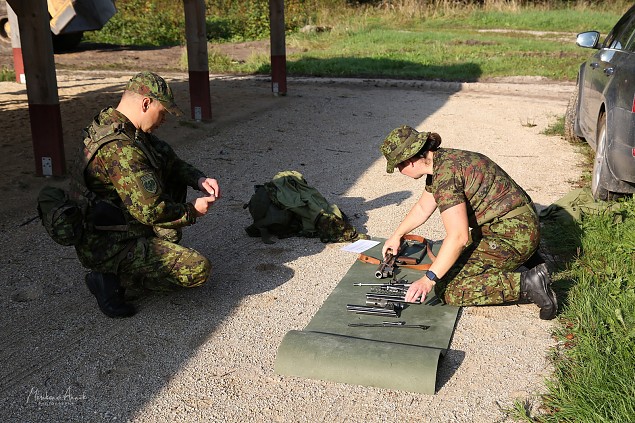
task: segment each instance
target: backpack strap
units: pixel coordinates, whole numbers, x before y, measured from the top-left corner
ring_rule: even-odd
[[[89,206],[94,207],[97,201],[97,195],[88,189],[85,178],[85,171],[87,167],[102,146],[114,141],[119,140],[134,142],[134,140],[126,130],[124,123],[114,123],[110,125],[99,125],[95,119],[94,119],[89,126],[83,129],[83,147],[73,169],[74,173],[71,184],[70,196],[77,202],[82,204],[84,213],[85,213]],[[93,228],[101,230],[120,231],[126,231],[129,229],[127,224],[102,226],[92,224]]]
[[[79,195],[86,197],[92,202],[97,196],[88,189],[85,179],[84,173],[88,165],[97,153],[101,147],[115,140],[125,140],[134,141],[126,131],[124,123],[114,123],[110,125],[100,125],[94,119],[89,126],[83,129],[83,142],[84,146],[81,150],[81,154],[74,170],[75,174],[73,179],[75,186],[73,190]]]

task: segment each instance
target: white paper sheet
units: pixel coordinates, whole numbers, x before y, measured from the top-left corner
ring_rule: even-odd
[[[359,240],[341,248],[341,250],[349,252],[357,253],[361,253],[379,244],[381,242],[370,240]]]

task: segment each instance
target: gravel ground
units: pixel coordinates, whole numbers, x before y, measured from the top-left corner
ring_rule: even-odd
[[[288,96],[273,97],[267,79],[215,77],[211,81],[214,119],[212,123],[169,122],[157,132],[170,141],[181,156],[219,179],[225,196],[204,219],[185,232],[184,244],[204,252],[214,264],[212,279],[202,288],[146,297],[136,302],[139,312],[131,319],[115,320],[103,316],[83,283],[84,269],[78,264],[72,249],[60,247],[49,240],[34,215],[34,198],[41,184],[66,181],[35,178],[32,173],[24,86],[0,82],[3,169],[1,173],[5,202],[0,205],[1,285],[2,368],[0,375],[0,418],[3,422],[102,421],[163,422],[185,421],[339,422],[400,421],[443,422],[512,422],[507,412],[518,399],[535,412],[551,369],[548,358],[555,321],[541,321],[533,304],[463,309],[447,356],[440,362],[436,395],[428,395],[281,376],[273,372],[277,347],[288,330],[302,330],[356,258],[339,250],[344,244],[324,244],[314,239],[289,238],[270,245],[246,236],[243,228],[251,222],[243,206],[253,191],[253,185],[267,181],[279,170],[297,170],[330,201],[340,206],[363,233],[387,238],[421,193],[423,183],[396,174],[388,175],[377,147],[389,131],[403,123],[442,134],[444,146],[479,151],[491,157],[527,190],[539,207],[547,206],[568,192],[581,171],[575,148],[560,138],[540,134],[563,113],[573,85],[523,79],[488,83],[458,84],[400,81],[290,79]],[[66,144],[77,140],[76,133],[98,109],[115,102],[129,74],[58,72]],[[182,106],[188,105],[186,74],[168,74]],[[435,241],[445,235],[437,213],[419,233]]]

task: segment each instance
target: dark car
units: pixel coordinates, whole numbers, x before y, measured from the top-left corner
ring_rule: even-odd
[[[583,138],[595,151],[591,188],[594,198],[604,200],[612,198],[617,194],[628,194],[635,193],[635,7],[633,5],[617,23],[600,44],[600,32],[590,31],[578,34],[576,42],[578,46],[596,49],[593,55],[580,66],[576,89],[569,103],[565,117],[565,134],[568,139]]]

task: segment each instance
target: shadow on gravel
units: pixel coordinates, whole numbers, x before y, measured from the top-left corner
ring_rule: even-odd
[[[243,228],[251,224],[248,212],[241,207],[253,194],[253,185],[268,180],[280,170],[297,170],[331,202],[339,205],[362,233],[372,210],[401,203],[416,193],[400,190],[396,179],[377,178],[374,183],[375,198],[359,196],[354,185],[380,157],[378,146],[390,130],[402,124],[418,125],[445,104],[452,91],[431,93],[416,87],[402,88],[312,83],[290,84],[287,97],[272,97],[269,81],[229,79],[211,80],[214,120],[210,123],[168,121],[157,134],[171,143],[180,156],[219,180],[225,196],[212,212],[193,227],[185,229],[183,244],[203,252],[214,265],[211,280],[202,288],[149,296],[137,302],[138,314],[129,319],[115,320],[102,316],[83,282],[84,273],[71,248],[59,247],[47,238],[38,221],[20,227],[24,219],[34,215],[34,207],[0,225],[3,275],[10,275],[1,287],[2,367],[0,374],[0,405],[2,421],[128,421],[159,404],[164,391],[183,383],[183,408],[189,398],[207,398],[206,384],[229,384],[227,377],[241,367],[272,368],[277,347],[286,330],[303,328],[324,299],[322,284],[335,284],[344,273],[348,262],[331,263],[340,256],[338,245],[330,248],[316,239],[292,238],[281,240],[270,246],[246,235]],[[99,76],[76,80],[77,86],[84,85],[81,96],[62,96],[61,111],[68,158],[81,129],[99,109],[118,102],[121,84],[91,90],[90,83],[98,83]],[[449,380],[465,354],[452,350],[440,369],[441,386]],[[14,160],[24,160],[27,174],[32,170],[29,135],[27,130]],[[172,81],[178,103],[188,107],[187,80]],[[1,115],[9,125],[27,125],[24,108]],[[34,200],[38,187],[31,185],[25,194]],[[255,346],[246,351],[239,349],[243,342]],[[397,224],[392,217],[385,218],[391,228]],[[239,346],[227,340],[240,337]],[[196,361],[203,354],[207,362]],[[175,410],[164,410],[167,417]],[[295,269],[306,273],[298,276]]]

